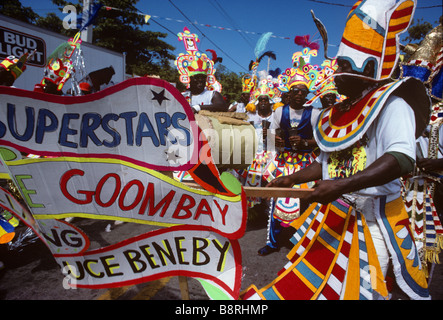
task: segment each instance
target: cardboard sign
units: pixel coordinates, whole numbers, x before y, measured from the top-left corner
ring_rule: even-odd
[[[38,220],[38,222],[43,236],[46,240],[46,243],[55,257],[76,254],[80,254],[84,252],[89,248],[90,242],[86,234],[81,230],[65,221],[54,219]]]
[[[4,155],[9,155],[3,173],[13,180],[30,210],[38,234],[51,251],[65,274],[69,285],[87,288],[106,288],[136,284],[169,276],[187,276],[199,279],[207,292],[217,290],[230,299],[238,299],[241,280],[241,252],[237,241],[245,232],[247,215],[246,196],[239,182],[226,171],[221,176],[213,162],[208,141],[196,123],[191,108],[179,91],[163,80],[150,78],[134,78],[89,96],[65,97],[26,91],[13,88],[0,87],[0,146]],[[129,238],[103,248],[91,249],[90,242],[94,243],[93,235],[88,235],[74,225],[61,220],[66,217],[77,217],[120,221],[169,227]],[[160,171],[187,171],[201,188],[192,188],[164,175]],[[8,197],[2,198],[0,193],[0,205],[8,202]],[[37,155],[21,159],[20,153]]]
[[[238,298],[240,288],[241,266],[241,254],[239,245],[236,240],[229,240],[214,233],[209,232],[201,228],[188,226],[179,226],[150,232],[104,248],[87,252],[81,255],[73,255],[55,258],[65,272],[71,286],[81,288],[107,288],[115,286],[121,286],[132,285],[169,276],[186,276],[209,280],[221,287],[234,298]]]
[[[8,166],[21,188],[28,205],[36,219],[64,218],[69,216],[102,219],[107,219],[138,223],[154,224],[164,226],[183,224],[202,226],[229,238],[240,238],[244,233],[246,225],[246,205],[244,196],[227,197],[214,194],[202,189],[193,189],[153,170],[114,160],[66,158],[51,158],[49,159],[31,159],[8,162]]]
[[[92,95],[73,97],[65,97],[40,93],[5,87],[0,87],[0,144],[13,147],[20,151],[45,156],[72,156],[84,158],[107,158],[123,160],[152,169],[164,171],[173,170],[188,170],[198,162],[199,139],[199,131],[192,112],[184,97],[171,85],[164,80],[152,78],[133,78]]]

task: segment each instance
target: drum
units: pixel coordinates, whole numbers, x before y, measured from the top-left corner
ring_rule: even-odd
[[[255,129],[246,119],[246,114],[233,113],[229,112],[214,112],[202,111],[195,115],[198,125],[207,139],[210,147],[213,161],[219,170],[234,169],[247,169],[253,161],[257,150],[258,142]]]

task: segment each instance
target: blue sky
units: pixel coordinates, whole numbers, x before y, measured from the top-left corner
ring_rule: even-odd
[[[261,34],[267,32],[272,32],[274,36],[269,40],[266,50],[271,50],[277,55],[277,61],[271,60],[270,69],[279,68],[283,70],[291,65],[292,54],[297,51],[301,51],[302,47],[295,45],[293,40],[296,35],[310,35],[312,39],[318,39],[321,48],[318,56],[310,62],[321,64],[323,60],[323,44],[311,16],[310,9],[321,20],[327,29],[329,41],[328,56],[335,56],[344,28],[346,17],[355,0],[275,0],[271,1],[257,0],[140,0],[137,5],[140,12],[153,16],[149,24],[143,27],[144,30],[159,31],[169,35],[163,40],[176,48],[173,53],[177,55],[185,51],[182,42],[178,42],[177,33],[182,32],[184,27],[188,27],[191,32],[198,34],[200,41],[198,45],[199,51],[204,52],[208,49],[216,50],[218,56],[223,58],[223,65],[231,71],[238,73],[247,71],[250,60],[254,59],[254,47]],[[413,18],[431,22],[434,26],[442,13],[442,7],[425,8],[442,5],[442,0],[418,0],[418,5]],[[21,0],[22,5],[32,7],[35,12],[42,16],[49,12],[60,13],[50,0]],[[259,70],[267,69],[267,58],[260,65]],[[198,23],[197,28],[188,20]],[[237,29],[243,31],[239,32],[226,29]],[[105,15],[106,11],[99,12]]]

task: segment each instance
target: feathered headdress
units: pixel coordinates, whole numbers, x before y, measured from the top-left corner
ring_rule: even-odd
[[[275,84],[272,76],[268,75],[266,71],[261,71],[260,74],[260,79],[255,90],[253,91],[252,96],[253,100],[256,101],[260,95],[265,95],[269,97],[271,101],[276,95]]]
[[[212,56],[212,60],[214,64],[214,65],[218,62],[220,62],[220,64],[223,60],[223,58],[219,57],[218,56],[215,50],[209,49],[205,50],[208,52],[211,52]]]
[[[266,56],[270,59],[276,60],[276,56],[274,52],[270,51],[268,51],[264,52],[266,48],[267,44],[273,33],[271,32],[267,32],[262,35],[257,42],[256,45],[254,49],[255,60],[251,60],[249,64],[249,71],[253,71],[252,72],[253,75],[257,73],[257,69],[262,59]]]
[[[310,41],[310,35],[306,35],[302,36],[295,36],[294,41],[294,43],[301,46],[305,48],[309,48],[313,50],[317,50],[319,49],[319,45],[315,41]]]

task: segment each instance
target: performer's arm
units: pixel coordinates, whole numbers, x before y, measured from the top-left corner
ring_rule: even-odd
[[[332,180],[326,180],[318,181],[314,188],[314,190],[305,200],[309,202],[319,202],[323,204],[329,203],[335,200],[343,194],[360,190],[366,188],[385,184],[401,176],[402,170],[396,157],[390,154],[385,154],[378,159],[365,169],[347,178]]]
[[[276,187],[289,188],[296,184],[299,184],[312,181],[320,180],[322,177],[322,167],[320,163],[315,161],[305,168],[287,176],[282,176],[275,179],[270,182],[266,187]]]
[[[227,112],[228,110],[228,106],[223,97],[219,92],[215,91],[211,101],[212,105],[202,105],[200,106],[201,110],[206,110],[218,112]]]

